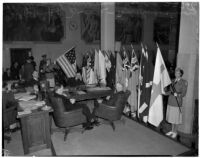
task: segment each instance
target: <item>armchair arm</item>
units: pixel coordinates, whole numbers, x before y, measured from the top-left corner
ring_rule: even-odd
[[[112,121],[117,120],[121,117],[121,113],[123,113],[119,110],[118,110],[119,108],[114,106],[110,106],[105,104],[103,104],[102,103],[98,105],[100,106],[96,109],[95,114],[97,116],[102,118],[107,119]]]
[[[73,126],[86,122],[86,118],[84,114],[83,116],[82,109],[75,109],[77,110],[67,111],[63,112],[62,114],[56,113],[54,113],[54,116],[55,124],[60,127],[68,127]]]
[[[17,105],[14,105],[14,106],[4,109],[5,114],[6,113],[14,110],[17,109]]]

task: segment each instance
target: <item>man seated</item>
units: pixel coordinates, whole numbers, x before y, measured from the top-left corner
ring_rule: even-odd
[[[123,101],[125,93],[123,90],[123,88],[122,84],[118,83],[116,85],[116,91],[113,95],[109,96],[107,96],[105,100],[101,99],[98,99],[94,101],[94,106],[93,115],[95,115],[96,109],[100,106],[98,105],[102,103],[107,105],[110,106],[114,106],[118,105],[116,103],[117,100],[119,100]],[[96,118],[95,117],[96,125],[98,125],[99,124]]]
[[[85,114],[87,121],[87,123],[83,124],[83,126],[86,130],[90,130],[93,129],[93,125],[92,121],[95,120],[92,118],[94,118],[90,111],[88,107],[84,104],[74,103],[77,101],[74,99],[68,99],[67,100],[66,95],[67,94],[63,93],[63,85],[59,84],[57,84],[56,89],[54,95],[56,97],[57,97],[61,98],[64,104],[66,110],[69,111],[77,109],[82,109],[82,112],[84,116]]]
[[[125,92],[124,93],[122,84],[118,83],[116,85],[116,91],[113,95],[109,96],[106,97],[106,100],[98,99],[97,98],[97,102],[96,106],[98,107],[98,104],[101,103],[111,106],[115,106],[115,104],[113,104],[117,101],[116,100],[120,99],[118,100],[123,100],[123,99]]]

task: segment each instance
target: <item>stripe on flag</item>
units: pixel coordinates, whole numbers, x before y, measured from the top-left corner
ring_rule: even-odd
[[[171,84],[171,81],[167,70],[163,59],[160,50],[158,46],[157,51],[157,53],[155,67],[153,80],[153,84],[151,94],[150,107],[149,109],[148,122],[157,127],[158,127],[161,122],[163,119],[163,101],[162,94],[164,94],[164,88]]]
[[[75,49],[73,46],[73,48],[69,50],[65,53],[56,59],[56,60],[64,72],[68,78],[75,77],[77,69],[76,71],[76,58],[75,53]]]

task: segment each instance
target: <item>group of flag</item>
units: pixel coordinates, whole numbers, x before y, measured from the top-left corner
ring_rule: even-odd
[[[116,55],[116,82],[124,83],[123,84],[128,87],[128,79],[127,72],[128,70],[134,73],[134,71],[139,69],[139,80],[137,102],[137,115],[139,119],[146,123],[148,122],[153,125],[157,127],[159,126],[163,119],[163,102],[162,95],[165,94],[164,88],[171,84],[171,81],[160,50],[159,46],[157,44],[157,51],[155,63],[152,62],[152,54],[141,43],[141,47],[140,62],[131,44],[132,49],[131,54],[131,60],[129,60],[128,56],[124,47],[122,50],[121,56],[119,52]],[[106,71],[110,72],[109,71],[112,65],[109,59],[109,53],[113,52],[107,52],[99,50],[95,50],[94,52],[92,68],[91,69],[93,75],[90,75],[91,79],[89,80],[87,84],[91,84],[99,82],[106,84]],[[56,59],[56,60],[68,78],[75,77],[76,73],[76,61],[75,46]]]

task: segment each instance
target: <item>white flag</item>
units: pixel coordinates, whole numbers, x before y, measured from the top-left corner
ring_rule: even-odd
[[[157,51],[157,53],[155,67],[154,71],[153,84],[151,92],[151,96],[150,105],[149,109],[148,122],[157,127],[158,127],[161,122],[163,119],[163,101],[162,94],[164,94],[164,88],[171,84],[171,81],[167,70],[163,59],[160,50],[158,46]]]

